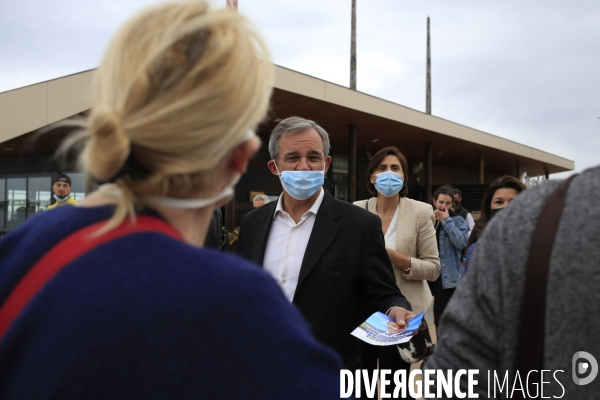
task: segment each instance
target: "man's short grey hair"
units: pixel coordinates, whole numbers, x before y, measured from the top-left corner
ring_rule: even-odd
[[[269,197],[266,195],[260,194],[255,196],[254,196],[252,201],[253,203],[258,200],[263,200],[265,204],[269,203],[270,201]]]
[[[271,159],[277,161],[279,156],[280,148],[280,138],[285,135],[286,136],[295,133],[300,133],[312,128],[321,136],[323,143],[323,153],[325,158],[329,155],[330,147],[329,135],[323,128],[313,121],[299,117],[294,116],[285,119],[276,126],[271,134],[269,141],[269,151]]]

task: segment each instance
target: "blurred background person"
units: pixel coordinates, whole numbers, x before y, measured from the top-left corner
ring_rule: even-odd
[[[262,195],[258,195],[254,196],[253,201],[253,209],[256,209],[270,202],[270,200],[268,196],[263,194]]]
[[[61,173],[57,177],[52,185],[53,197],[56,201],[55,203],[47,207],[46,210],[50,210],[63,205],[69,204],[73,205],[78,203],[70,196],[71,190],[71,180],[69,176]]]
[[[393,265],[397,285],[409,301],[415,314],[426,311],[433,300],[427,281],[434,281],[440,276],[440,262],[436,240],[432,205],[407,198],[408,188],[405,184],[408,168],[407,160],[396,147],[390,146],[382,149],[373,156],[367,168],[367,188],[374,197],[368,200],[358,201],[354,204],[379,216],[382,221],[382,228],[387,252]],[[411,365],[404,362],[395,346],[373,346],[363,342],[363,358],[368,360],[368,367],[375,370],[378,357],[380,369],[409,370]]]
[[[492,217],[508,206],[509,203],[521,192],[526,189],[526,186],[516,178],[511,176],[504,176],[497,179],[491,184],[486,193],[482,202],[480,217],[467,241],[467,246],[465,266],[465,273],[470,265],[473,253],[476,247],[479,238]]]
[[[222,233],[222,214],[220,208],[218,208],[212,213],[211,221],[208,232],[207,231],[204,247],[216,249],[221,249]]]
[[[214,211],[228,201],[238,180],[261,143],[251,130],[262,120],[268,108],[274,70],[263,40],[244,17],[233,11],[211,10],[203,0],[154,6],[129,20],[115,36],[95,74],[93,108],[81,131],[64,145],[82,148],[80,159],[84,171],[99,182],[110,182],[78,204],[35,216],[0,241],[0,398],[5,399],[190,399],[195,398],[306,399],[339,398],[339,357],[312,337],[309,328],[268,274],[237,256],[202,248]],[[48,273],[48,268],[64,267],[52,276],[24,303],[12,294],[34,287],[27,275],[39,277],[39,268]]]
[[[464,275],[464,268],[462,264],[462,250],[466,247],[468,230],[465,220],[453,210],[453,197],[454,189],[447,185],[438,188],[434,193],[433,197],[435,225],[441,268],[440,275],[430,286],[434,299],[434,316],[437,332],[440,328],[439,323],[444,309],[459,285]]]
[[[468,236],[470,236],[475,224],[475,222],[472,216],[471,212],[462,206],[462,193],[460,189],[454,188],[453,191],[453,196],[455,204],[455,212],[463,218],[467,224],[468,228]]]

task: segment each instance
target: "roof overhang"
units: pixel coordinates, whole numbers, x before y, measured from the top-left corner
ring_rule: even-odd
[[[426,143],[432,143],[433,164],[473,170],[479,169],[480,155],[484,158],[486,172],[501,174],[514,173],[516,167],[532,176],[574,170],[574,162],[570,160],[437,117],[281,67],[276,66],[276,77],[271,110],[263,128],[266,132],[275,126],[278,119],[296,115],[314,120],[326,129],[330,135],[333,151],[341,152],[348,148],[348,132],[350,124],[357,124],[357,147],[359,151],[368,151],[373,154],[384,146],[393,145],[402,150],[410,161],[424,161]],[[86,111],[91,108],[91,85],[94,69],[76,74],[2,93],[0,95],[0,154],[5,154],[24,147],[35,131],[53,123]],[[36,145],[36,151],[54,151],[66,132],[58,132],[41,138]]]

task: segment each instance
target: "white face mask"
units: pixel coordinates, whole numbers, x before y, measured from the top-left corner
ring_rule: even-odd
[[[234,188],[242,176],[238,173],[234,177],[230,184],[226,187],[217,195],[211,198],[205,199],[179,198],[160,196],[145,196],[141,199],[146,203],[153,205],[174,209],[198,209],[210,206],[234,194]],[[255,134],[253,130],[248,130],[239,142],[233,145],[232,148],[251,139]]]
[[[211,198],[205,199],[199,199],[179,198],[159,196],[144,196],[143,201],[148,204],[160,206],[173,209],[198,209],[206,207],[218,202],[234,194],[234,190],[233,189],[240,179],[242,174],[236,174],[232,182],[217,195]]]

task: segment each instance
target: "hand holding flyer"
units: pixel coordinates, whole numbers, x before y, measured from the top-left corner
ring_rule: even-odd
[[[401,332],[393,319],[380,312],[376,312],[352,332],[351,334],[360,339],[370,344],[381,346],[385,346],[394,345],[407,342],[417,333],[425,313],[420,313],[408,321],[408,327]]]

